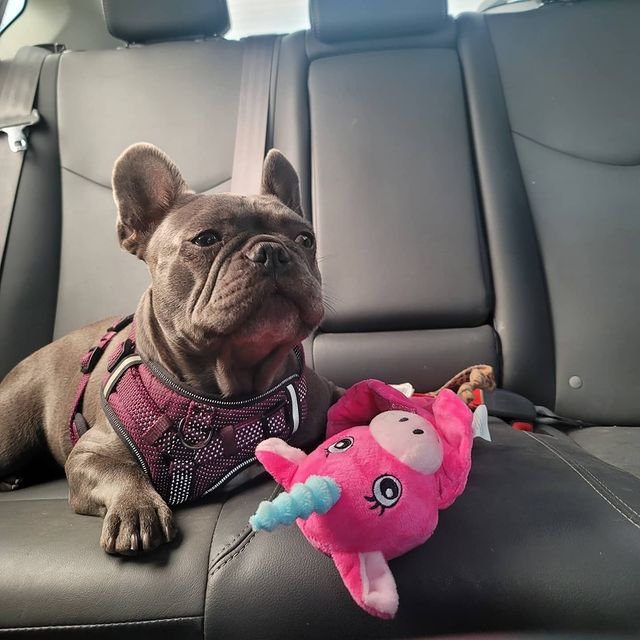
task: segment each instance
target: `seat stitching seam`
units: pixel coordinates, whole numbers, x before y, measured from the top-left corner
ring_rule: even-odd
[[[593,479],[603,490],[607,492],[615,499],[625,507],[639,519],[640,519],[640,514],[619,496],[602,480],[596,476],[588,469],[574,458],[571,458],[572,462],[575,466]],[[555,452],[559,454],[559,450],[548,443],[548,447]]]
[[[581,471],[589,475],[600,487],[600,488],[609,493],[612,498],[616,500],[634,514],[640,518],[640,515],[621,498],[614,493],[605,483],[593,474],[580,463],[574,459],[567,460],[559,450],[535,436],[528,434],[541,444],[549,449],[558,457],[564,461],[580,475],[582,476]],[[590,484],[587,478],[582,478]],[[592,487],[596,491],[596,487]]]
[[[113,627],[120,627],[158,624],[167,622],[188,621],[193,621],[202,620],[203,616],[186,616],[180,617],[165,618],[154,620],[146,620],[119,622],[100,623],[88,624],[54,625],[26,627],[18,627],[0,628],[0,632],[4,633],[47,630],[86,629]]]
[[[81,173],[63,165],[61,165],[61,169],[89,182],[106,189],[112,190],[111,185],[106,185],[103,183],[93,179]],[[229,177],[213,185],[204,187],[199,193],[204,193],[211,190],[216,188],[230,181],[232,179]]]
[[[230,562],[243,552],[248,546],[256,537],[255,533],[251,533],[246,539],[246,540],[235,552],[230,555],[221,563],[216,566],[210,573],[210,577],[213,578],[213,576],[221,570]]]
[[[71,169],[61,164],[61,169],[96,185],[109,190],[112,190],[110,185],[106,185],[85,175]]]
[[[533,439],[546,448],[573,470],[578,476],[582,478],[585,483],[616,511],[635,527],[640,529],[640,525],[622,511],[610,500],[584,475],[568,460],[561,454],[552,447],[535,436],[531,433],[525,432],[527,436]]]
[[[601,480],[585,467],[580,463],[574,461],[577,467],[581,469],[585,473],[588,475],[604,489],[628,509],[633,514],[640,519],[640,514],[619,496]]]
[[[636,168],[640,167],[640,163],[636,161],[628,162],[612,162],[590,158],[560,149],[539,141],[516,130],[512,129],[513,134],[553,152],[569,157],[594,164],[608,166],[630,168]]]
[[[226,559],[221,566],[217,564],[224,558],[226,552],[233,547],[239,541],[244,537],[251,533],[251,529],[249,525],[247,525],[225,545],[224,545],[216,555],[214,560],[209,563],[209,569],[210,575],[213,575],[220,567],[225,565],[227,561]],[[279,493],[280,485],[276,485],[268,499],[270,502]]]
[[[216,531],[226,502],[226,499],[221,505],[216,518],[211,535],[209,546],[208,560],[207,565],[211,562],[211,553]],[[203,613],[202,620],[203,618],[203,639],[206,635],[205,623],[206,605],[209,589],[209,578],[208,571],[205,580],[203,605],[202,609]]]

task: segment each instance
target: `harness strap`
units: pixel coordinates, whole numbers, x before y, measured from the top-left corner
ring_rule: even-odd
[[[108,345],[119,332],[133,321],[133,315],[124,317],[112,326],[108,328],[106,333],[102,336],[98,343],[90,349],[83,357],[81,361],[80,368],[82,375],[77,388],[69,423],[69,433],[72,445],[75,445],[79,438],[87,431],[88,427],[87,423],[82,414],[82,409],[84,397],[88,383],[92,373]]]

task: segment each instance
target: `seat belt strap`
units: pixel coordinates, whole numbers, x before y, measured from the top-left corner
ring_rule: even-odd
[[[243,63],[240,87],[237,125],[231,182],[231,192],[256,195],[260,192],[262,169],[266,148],[273,60],[277,36],[259,36],[246,39],[244,45]]]
[[[7,141],[0,139],[0,270],[3,260],[15,201],[26,151],[28,147],[27,129],[39,121],[39,115],[34,106],[34,102],[41,70],[44,60],[51,52],[39,47],[22,47],[12,60],[0,64],[7,68],[0,89],[0,132],[5,134]]]
[[[44,59],[51,53],[44,48],[28,46],[20,49],[12,60],[6,63],[8,67],[6,76],[0,88],[0,130],[7,135],[10,148],[14,153],[20,153],[27,148],[25,129],[39,121],[39,115],[33,107],[41,69]]]

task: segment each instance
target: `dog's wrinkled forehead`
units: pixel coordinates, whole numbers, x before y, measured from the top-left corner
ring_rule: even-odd
[[[215,231],[222,235],[241,234],[273,234],[285,231],[289,228],[296,229],[309,226],[302,218],[273,196],[246,196],[226,194],[218,194],[185,196],[182,202],[178,201],[164,222],[163,231],[173,234],[177,237],[193,234],[207,230]]]

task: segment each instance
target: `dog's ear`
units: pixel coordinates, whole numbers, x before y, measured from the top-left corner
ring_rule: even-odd
[[[282,153],[275,149],[271,149],[266,156],[263,167],[262,182],[262,195],[272,195],[298,214],[302,216],[301,199],[298,175],[292,165]]]
[[[115,162],[112,180],[114,199],[118,209],[117,232],[120,243],[123,248],[144,260],[145,249],[151,235],[182,193],[187,192],[187,187],[178,169],[165,153],[153,145],[146,143],[138,143],[127,148]]]

